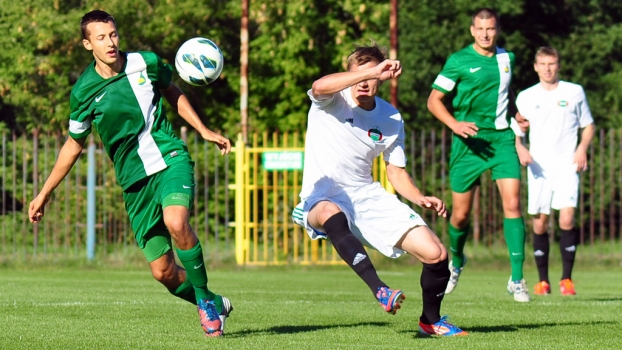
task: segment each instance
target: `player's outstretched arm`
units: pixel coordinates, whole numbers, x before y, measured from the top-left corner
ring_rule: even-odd
[[[231,150],[231,144],[230,140],[206,127],[201,120],[187,98],[178,86],[172,83],[170,83],[169,87],[161,90],[162,94],[171,105],[176,112],[196,130],[197,130],[204,139],[217,145],[223,155],[229,153]]]
[[[389,162],[385,162],[387,170],[387,176],[389,181],[398,193],[408,200],[418,205],[424,209],[435,210],[439,216],[446,217],[446,208],[444,202],[438,198],[431,196],[424,196],[414,183],[411,177],[404,168],[393,165]]]
[[[30,202],[28,214],[31,222],[35,223],[41,220],[44,215],[44,210],[45,204],[49,201],[51,194],[69,172],[82,152],[86,139],[87,138],[75,139],[69,136],[60,151],[58,157],[52,170],[43,187],[37,196]]]
[[[471,122],[458,122],[449,112],[442,101],[445,95],[443,92],[433,89],[428,99],[427,105],[428,109],[433,115],[447,126],[457,135],[466,138],[470,136],[476,136],[478,129],[475,123]]]
[[[377,79],[384,81],[392,78],[396,78],[400,76],[402,71],[402,67],[400,61],[396,60],[385,60],[377,65],[369,68],[331,74],[323,77],[315,81],[312,86],[312,93],[315,98],[321,98],[323,96],[329,96],[361,82],[366,80]]]

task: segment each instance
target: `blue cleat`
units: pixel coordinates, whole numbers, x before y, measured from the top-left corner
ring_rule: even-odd
[[[202,299],[197,305],[197,309],[199,314],[201,325],[204,331],[206,336],[211,337],[217,337],[222,336],[223,332],[222,327],[222,323],[219,314],[213,301]]]
[[[376,297],[383,308],[387,313],[395,314],[397,310],[401,307],[401,303],[404,301],[405,297],[401,290],[392,290],[387,287],[380,287],[376,293]]]
[[[469,334],[456,326],[452,324],[447,321],[448,317],[444,315],[439,321],[433,324],[423,324],[420,320],[419,325],[419,332],[424,335],[431,336],[465,336]]]

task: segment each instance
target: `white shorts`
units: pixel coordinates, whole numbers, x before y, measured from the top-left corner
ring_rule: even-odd
[[[308,222],[308,213],[319,201],[329,201],[337,205],[346,216],[351,230],[360,241],[366,246],[376,249],[384,255],[395,259],[406,252],[395,247],[398,241],[411,229],[420,226],[428,226],[423,219],[407,205],[402,202],[394,195],[387,192],[378,182],[360,187],[343,188],[343,192],[337,193],[328,197],[324,195],[320,196],[311,195],[296,206],[292,214],[293,221],[300,226],[304,227],[311,239],[327,238],[326,233],[321,230],[312,227]]]
[[[579,189],[579,175],[575,170],[576,164],[566,169],[557,169],[554,171],[545,171],[535,162],[528,166],[528,213],[531,215],[543,214],[550,215],[551,208],[558,210],[569,207],[576,208],[577,204]]]

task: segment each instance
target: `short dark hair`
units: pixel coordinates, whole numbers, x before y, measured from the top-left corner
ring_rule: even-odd
[[[538,49],[534,57],[534,62],[536,62],[538,57],[541,56],[550,56],[554,57],[558,59],[558,63],[560,63],[560,56],[558,51],[552,47],[548,46],[543,46]]]
[[[472,19],[472,25],[474,25],[475,19],[478,18],[483,19],[487,19],[494,18],[496,23],[496,27],[499,28],[500,24],[499,17],[496,11],[493,10],[489,8],[480,8],[473,14]]]
[[[355,64],[360,66],[372,61],[379,63],[383,62],[386,58],[386,49],[379,47],[377,43],[372,40],[372,46],[356,46],[356,47],[347,58],[347,70],[349,71],[351,67]]]
[[[88,39],[89,34],[87,30],[87,24],[95,22],[102,22],[106,23],[111,22],[116,26],[116,23],[112,15],[104,11],[100,10],[94,10],[87,13],[82,17],[80,24],[81,28],[81,32],[83,39]]]

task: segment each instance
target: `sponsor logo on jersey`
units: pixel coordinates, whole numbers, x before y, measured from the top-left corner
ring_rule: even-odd
[[[478,67],[476,68],[472,68],[468,69],[470,70],[470,73],[474,73],[480,70],[481,68],[482,67]]]
[[[352,118],[346,118],[345,121],[351,125],[353,125],[354,119]]]
[[[144,78],[143,73],[141,70],[140,75],[138,80],[138,84],[140,85],[144,85],[146,81],[145,76]]]
[[[376,126],[371,129],[368,130],[368,135],[374,142],[378,142],[382,140],[383,136],[382,132],[381,132],[377,126]]]
[[[561,100],[557,102],[558,106],[563,107],[564,107],[568,106],[568,102],[564,100]]]
[[[506,65],[504,69],[505,74],[506,73],[509,73],[509,67]]]

